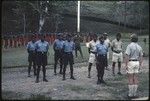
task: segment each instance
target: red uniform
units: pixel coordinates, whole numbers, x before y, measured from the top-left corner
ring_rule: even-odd
[[[14,46],[16,49],[17,45],[17,39],[18,38],[14,37]]]
[[[5,48],[9,47],[8,46],[8,39],[6,37],[5,42]]]
[[[24,46],[23,37],[23,36],[22,34],[20,39],[21,43],[21,46]]]
[[[10,41],[10,47],[12,48],[13,41],[11,36]]]

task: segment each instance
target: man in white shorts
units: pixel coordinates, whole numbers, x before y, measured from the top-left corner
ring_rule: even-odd
[[[138,79],[137,74],[138,74],[141,67],[142,62],[143,54],[141,46],[140,46],[137,44],[138,38],[136,34],[132,34],[131,37],[131,42],[127,47],[125,53],[126,54],[125,59],[125,65],[128,77],[128,83],[129,91],[128,96],[129,98],[133,98],[137,97],[136,92],[137,92],[138,84]]]
[[[104,44],[107,46],[108,50],[110,49],[109,48],[111,44],[109,39],[108,38],[108,34],[107,33],[103,33],[104,39]],[[107,64],[106,62],[107,65],[105,69],[108,70],[109,70],[108,65],[109,55],[109,51],[107,53]]]
[[[122,41],[120,40],[121,38],[121,34],[119,33],[116,34],[116,40],[115,38],[112,42],[111,48],[113,52],[112,55],[112,63],[113,61],[112,68],[112,74],[115,75],[115,67],[116,61],[118,64],[118,73],[116,74],[121,75],[122,75],[120,71],[121,71],[121,63],[123,60],[122,47]]]
[[[97,40],[97,36],[95,33],[92,37],[92,39],[89,43],[88,46],[88,50],[90,54],[89,56],[89,60],[88,73],[88,78],[92,78],[91,77],[90,73],[92,65],[95,61],[96,48]]]

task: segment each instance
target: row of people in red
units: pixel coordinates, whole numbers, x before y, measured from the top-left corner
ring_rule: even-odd
[[[27,45],[27,41],[28,43],[30,39],[29,37],[32,35],[28,34],[30,35],[12,35],[14,36],[10,35],[9,36],[7,35],[8,36],[3,36],[2,39],[2,44],[3,48],[15,48],[23,46],[26,46]],[[46,38],[47,41],[51,44],[54,42],[55,38],[55,34],[45,34]],[[35,34],[36,40],[39,40],[39,34]]]
[[[24,35],[20,34],[21,35],[6,35],[2,36],[2,47],[5,48],[15,48],[23,46],[26,46],[27,44],[28,41],[29,43],[29,37],[33,34],[28,34]],[[45,34],[46,41],[50,42],[49,43],[49,44],[53,44],[53,43],[56,38],[56,34],[54,33],[50,33],[52,34]],[[91,36],[89,35],[84,35],[82,32],[81,36],[83,40],[83,42],[89,42],[91,40]],[[35,34],[36,40],[39,40],[39,34]]]

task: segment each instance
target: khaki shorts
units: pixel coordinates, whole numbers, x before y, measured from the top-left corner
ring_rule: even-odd
[[[107,60],[109,60],[109,52],[107,52]]]
[[[125,72],[130,73],[132,74],[133,73],[139,73],[139,61],[129,61],[128,66],[128,71]]]
[[[91,53],[90,52],[89,59],[89,63],[94,63],[96,58],[95,59],[95,54]]]
[[[122,62],[123,60],[123,55],[121,51],[121,53],[117,53],[113,52],[112,57],[112,62]]]

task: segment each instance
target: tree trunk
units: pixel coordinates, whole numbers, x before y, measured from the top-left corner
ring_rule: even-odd
[[[26,21],[25,12],[23,15],[23,26],[24,30],[23,31],[25,36],[26,30]]]

